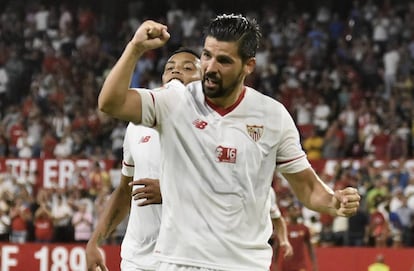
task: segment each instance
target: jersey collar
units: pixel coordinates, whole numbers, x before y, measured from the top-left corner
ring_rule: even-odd
[[[244,97],[246,92],[246,87],[244,86],[242,91],[235,103],[230,106],[226,108],[223,108],[216,105],[207,99],[205,99],[206,103],[215,111],[222,116],[223,116],[230,112],[234,109],[240,104]]]

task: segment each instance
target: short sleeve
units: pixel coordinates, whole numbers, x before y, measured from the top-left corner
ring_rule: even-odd
[[[159,89],[153,90],[137,89],[141,96],[142,108],[142,116],[141,125],[148,127],[153,128],[171,116],[173,111],[178,108],[180,103],[184,100],[185,92],[187,91],[185,86],[181,82],[177,80],[173,80]]]
[[[131,132],[131,126],[132,124],[130,123],[127,128],[126,131],[124,138],[123,147],[123,160],[121,172],[124,176],[132,177],[134,174],[134,162],[130,148],[129,143],[128,145],[129,140],[128,139],[129,135]]]
[[[282,137],[280,141],[281,143],[277,151],[277,158],[276,165],[279,172],[284,173],[294,173],[299,172],[311,166],[303,149],[301,145],[299,133],[296,127],[292,118],[286,109],[282,111],[283,115],[282,117],[283,121],[283,132]]]

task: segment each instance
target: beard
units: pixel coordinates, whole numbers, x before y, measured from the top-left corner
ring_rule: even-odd
[[[242,78],[242,74],[240,71],[239,73],[234,80],[230,82],[231,83],[227,86],[223,86],[223,81],[221,78],[217,77],[216,73],[208,73],[203,76],[202,83],[202,87],[204,95],[209,98],[220,98],[228,96],[234,91],[237,85],[241,82]]]

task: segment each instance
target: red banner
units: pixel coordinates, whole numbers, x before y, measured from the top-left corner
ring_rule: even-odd
[[[65,187],[71,177],[75,167],[79,167],[83,173],[87,175],[88,174],[91,164],[95,161],[87,159],[79,159],[75,160],[67,159],[8,159],[0,158],[0,173],[5,171],[7,165],[11,166],[14,173],[20,176],[27,170],[37,173],[37,187],[45,187],[47,188],[56,186]],[[330,160],[323,160],[311,161],[312,165],[318,173],[325,173],[329,175],[333,175],[335,171],[335,167],[339,163],[343,166],[351,166],[355,169],[360,168],[360,160],[354,159],[346,159],[338,160],[332,159]],[[404,161],[404,167],[414,175],[414,159]],[[386,162],[376,160],[373,165],[380,167],[384,166],[382,172],[385,175],[389,169]],[[100,163],[102,167],[108,170],[113,166],[113,160],[102,160]]]
[[[84,245],[70,244],[44,244],[30,243],[26,244],[0,243],[0,271],[7,271],[82,271],[86,270],[86,262],[85,249]],[[412,248],[349,248],[317,248],[316,252],[319,271],[363,271],[367,270],[368,265],[374,262],[378,254],[383,254],[386,264],[390,266],[390,270],[406,271],[411,270],[414,265],[414,249]],[[112,271],[120,271],[120,246],[111,246],[104,246],[102,252],[106,260],[107,267]]]
[[[60,187],[65,187],[72,175],[76,166],[87,176],[91,166],[95,161],[87,159],[78,159],[76,160],[68,159],[8,159],[0,158],[0,173],[5,171],[7,166],[11,166],[12,173],[18,176],[22,176],[25,171],[36,172],[36,187],[44,187],[48,188],[57,186]],[[108,160],[99,161],[102,167],[108,170],[112,167],[114,161]]]

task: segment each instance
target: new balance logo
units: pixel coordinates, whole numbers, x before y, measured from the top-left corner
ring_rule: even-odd
[[[204,129],[208,124],[208,123],[202,120],[198,119],[194,120],[192,123],[196,128],[200,129]]]
[[[152,136],[142,136],[139,142],[140,143],[144,143],[149,142],[149,141],[151,137]]]

